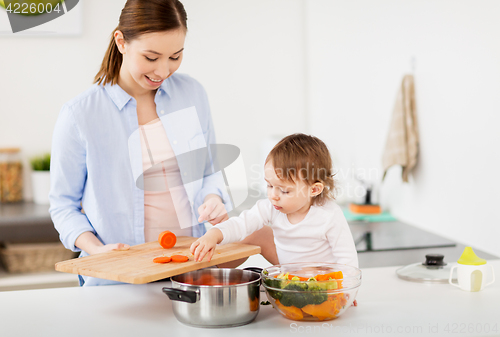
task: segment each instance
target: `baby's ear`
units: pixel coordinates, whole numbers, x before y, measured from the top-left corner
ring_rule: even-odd
[[[324,189],[324,185],[323,184],[318,182],[319,183],[314,183],[311,187],[311,196],[314,197],[322,193],[323,189]]]

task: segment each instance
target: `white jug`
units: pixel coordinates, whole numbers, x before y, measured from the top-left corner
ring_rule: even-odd
[[[454,286],[461,288],[462,290],[474,292],[482,290],[485,287],[493,283],[495,280],[493,267],[487,264],[486,260],[477,257],[471,247],[466,247],[459,260],[457,261],[458,265],[452,267],[450,272],[449,283]],[[457,268],[457,283],[452,283],[453,270]],[[488,277],[492,280],[487,281]]]

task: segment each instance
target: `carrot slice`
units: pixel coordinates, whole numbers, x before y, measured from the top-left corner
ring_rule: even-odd
[[[171,256],[172,263],[173,262],[187,262],[189,260],[188,256],[180,255],[175,255]]]
[[[171,261],[171,257],[167,257],[163,256],[161,257],[157,257],[153,259],[153,262],[156,263],[169,263]]]
[[[174,247],[174,246],[176,243],[176,238],[175,234],[169,231],[165,231],[161,233],[160,232],[158,240],[160,245],[164,248],[166,249]]]

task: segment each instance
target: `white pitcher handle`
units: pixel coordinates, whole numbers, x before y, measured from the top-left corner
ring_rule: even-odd
[[[494,269],[492,265],[489,265],[490,269],[491,267],[492,273],[492,280],[488,283],[483,286],[485,287],[492,284],[493,282],[494,284],[495,278],[494,273]]]
[[[458,283],[454,283],[452,282],[453,270],[457,267],[459,267],[455,265],[455,266],[452,267],[450,271],[449,282],[450,284],[454,286],[459,287]]]

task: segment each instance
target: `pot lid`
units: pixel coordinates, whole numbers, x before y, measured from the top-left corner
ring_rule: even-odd
[[[444,262],[444,255],[440,254],[429,254],[424,257],[426,257],[426,261],[422,263],[414,263],[397,269],[396,272],[399,278],[409,281],[423,283],[448,283],[451,269],[451,267]],[[451,280],[456,281],[456,278]]]

